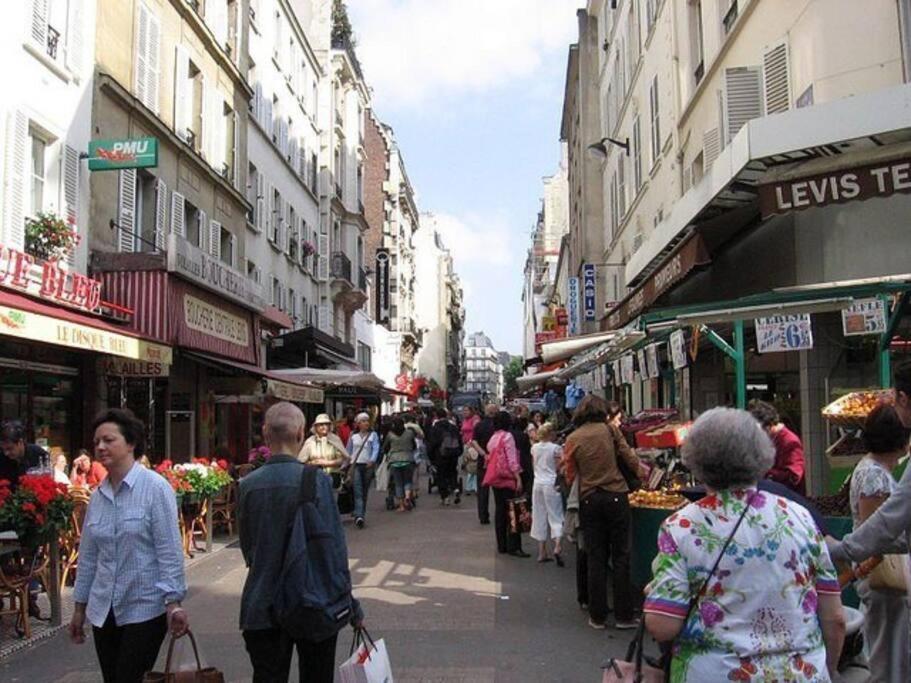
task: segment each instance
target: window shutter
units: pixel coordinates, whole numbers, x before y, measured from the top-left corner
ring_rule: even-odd
[[[273,109],[271,97],[265,97],[263,112],[263,127],[267,136],[271,141],[273,134]]]
[[[65,216],[73,232],[79,234],[79,217],[78,213],[79,195],[79,182],[80,162],[78,150],[66,144],[63,151],[63,203]],[[76,246],[67,253],[66,260],[71,267],[75,265]]]
[[[686,193],[692,186],[692,167],[687,167],[683,169],[683,193]]]
[[[233,269],[237,266],[237,241],[236,236],[232,233],[230,236],[230,264]]]
[[[232,175],[235,188],[241,188],[240,157],[240,119],[236,111],[232,113],[233,123],[233,130],[232,153],[233,164]]]
[[[149,24],[151,19],[151,13],[144,3],[139,3],[139,10],[137,32],[137,39],[135,43],[135,65],[134,84],[136,97],[143,103],[147,102],[148,68]]]
[[[780,42],[765,51],[763,55],[763,75],[765,114],[770,114],[788,111],[791,107],[791,96],[788,46],[786,42]]]
[[[171,233],[178,235],[183,238],[186,238],[185,214],[185,197],[177,192],[173,192],[171,198]]]
[[[77,78],[81,75],[83,59],[83,2],[71,1],[68,8],[66,58],[66,66]]]
[[[318,268],[317,275],[319,280],[324,282],[328,280],[329,276],[329,254],[330,248],[328,235],[320,235],[318,239]]]
[[[212,155],[211,157],[213,131],[212,118],[212,97],[213,99],[212,89],[208,82],[204,74],[200,75],[202,86],[202,100],[201,104],[202,114],[200,149],[203,157],[207,159],[212,167]]]
[[[118,243],[120,252],[132,252],[136,251],[135,236],[136,179],[136,169],[124,169],[119,172],[118,229],[119,236]]]
[[[761,73],[759,67],[736,67],[725,69],[726,105],[725,127],[728,143],[732,140],[743,126],[750,120],[762,116],[761,81]]]
[[[274,199],[273,190],[271,184],[265,184],[263,223],[263,228],[267,235],[267,240],[274,241],[274,226],[276,222],[273,212],[273,207]]]
[[[221,239],[221,232],[222,226],[220,222],[213,220],[210,223],[208,250],[211,256],[217,259],[221,257],[221,251],[220,247]]]
[[[209,225],[207,214],[204,210],[199,209],[197,215],[197,227],[198,241],[196,245],[199,248],[205,250],[206,248],[206,243],[208,239]]]
[[[225,102],[222,96],[218,92],[213,90],[212,110],[211,113],[213,124],[213,134],[211,142],[212,149],[211,154],[212,164],[214,168],[219,175],[223,175],[224,166],[226,162],[227,128],[227,121],[225,115]]]
[[[704,132],[703,139],[703,162],[704,172],[708,172],[721,150],[721,140],[719,128],[715,127]]]
[[[148,42],[146,68],[146,98],[145,103],[148,108],[156,114],[160,112],[159,99],[160,59],[161,30],[159,18],[150,13],[148,28]]]
[[[188,138],[187,132],[190,126],[192,99],[189,76],[189,53],[183,45],[177,45],[175,49],[174,122],[174,129],[177,135],[186,142]]]
[[[32,0],[32,9],[30,19],[30,36],[33,42],[41,49],[42,53],[46,50],[47,44],[48,14],[48,0]]]
[[[256,175],[256,196],[255,200],[256,204],[255,215],[255,226],[259,231],[263,231],[265,207],[265,184],[264,177],[261,172]]]
[[[163,252],[165,249],[167,225],[166,218],[167,204],[168,196],[166,183],[159,177],[156,183],[156,202],[155,225],[155,236],[154,238],[156,249]]]
[[[328,305],[323,304],[318,307],[318,325],[319,329],[325,332],[329,333],[330,320],[329,309]]]

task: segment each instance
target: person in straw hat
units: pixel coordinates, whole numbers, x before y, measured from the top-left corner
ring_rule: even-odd
[[[314,422],[313,433],[305,442],[298,456],[300,462],[323,468],[324,471],[332,477],[335,488],[339,487],[341,480],[340,470],[347,464],[348,456],[345,447],[339,436],[331,432],[332,421],[327,414],[319,414]]]

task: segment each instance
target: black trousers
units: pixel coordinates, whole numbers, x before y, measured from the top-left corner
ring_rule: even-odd
[[[458,451],[447,451],[443,450],[437,456],[434,463],[437,470],[435,478],[441,498],[445,499],[457,491],[458,491],[458,479],[457,468],[459,453]]]
[[[581,549],[577,545],[576,554],[576,578],[577,600],[580,605],[588,605],[589,601],[588,582],[588,557],[586,551]]]
[[[521,551],[521,535],[509,531],[508,508],[508,500],[515,497],[515,490],[502,488],[493,488],[495,508],[494,522],[498,552],[503,553]]]
[[[337,635],[317,643],[301,640],[296,642],[278,628],[265,630],[244,630],[243,636],[253,669],[253,683],[286,683],[290,676],[290,668],[293,650],[297,647],[300,683],[332,683],[334,678]]]
[[[630,539],[631,517],[627,493],[614,493],[598,490],[584,497],[580,505],[580,516],[588,559],[588,581],[589,613],[593,621],[603,623],[607,616],[607,569],[609,561],[612,566],[612,588],[615,614],[617,621],[631,621],[633,617],[632,589],[630,575]]]
[[[480,461],[477,473],[477,490],[476,494],[478,510],[479,521],[486,524],[490,522],[489,501],[490,491],[489,487],[482,485],[486,469],[480,466]]]
[[[163,641],[167,632],[167,616],[163,614],[148,621],[118,626],[111,609],[102,627],[93,627],[93,639],[103,678],[105,683],[141,683],[144,674],[153,668]]]

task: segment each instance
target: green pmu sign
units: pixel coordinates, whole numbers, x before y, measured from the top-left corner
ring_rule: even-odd
[[[158,167],[158,142],[157,138],[148,138],[104,140],[94,140],[89,142],[88,159],[88,167],[90,171],[98,171],[137,168]]]

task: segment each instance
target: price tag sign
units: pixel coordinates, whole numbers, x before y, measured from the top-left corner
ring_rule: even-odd
[[[649,378],[646,358],[645,349],[641,349],[636,352],[639,378],[640,381],[644,381]]]
[[[671,335],[669,340],[670,352],[673,367],[676,371],[687,366],[687,357],[685,345],[685,339],[683,330],[676,330]]]
[[[792,351],[813,349],[813,343],[812,328],[809,314],[801,315],[780,315],[754,319],[757,341],[757,352],[762,353]]]
[[[634,358],[632,354],[628,354],[621,359],[621,372],[622,382],[625,384],[632,384],[634,381]]]
[[[657,379],[660,375],[660,370],[658,360],[658,344],[651,344],[646,349],[646,356],[648,375],[649,379]]]
[[[886,314],[884,301],[878,298],[858,299],[847,308],[842,310],[843,331],[845,336],[855,336],[873,334],[883,334],[886,329]]]

